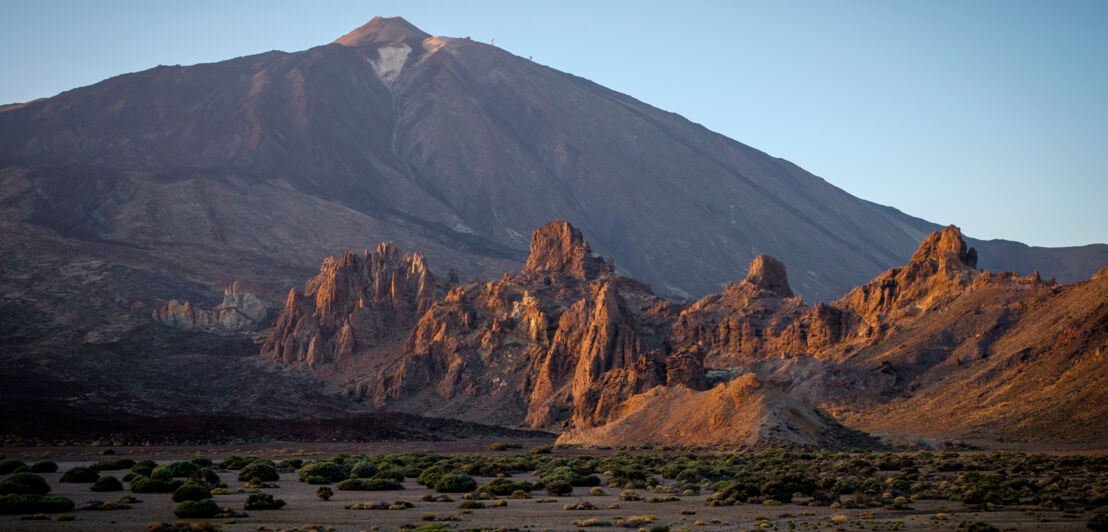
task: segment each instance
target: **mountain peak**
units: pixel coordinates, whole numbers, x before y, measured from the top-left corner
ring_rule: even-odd
[[[383,17],[377,16],[365,24],[334,41],[335,43],[350,47],[354,47],[383,42],[421,41],[431,36],[400,17]]]

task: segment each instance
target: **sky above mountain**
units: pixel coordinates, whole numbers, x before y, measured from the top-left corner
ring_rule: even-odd
[[[556,3],[363,1],[310,3],[200,0],[186,3],[127,1],[97,3],[49,1],[9,3],[0,22],[0,104],[25,101],[161,64],[195,64],[273,50],[297,51],[330,42],[377,15],[400,15],[430,35],[469,36],[554,68],[576,74],[688,118],[725,135],[795,163],[858,196],[943,224],[954,223],[974,237],[1018,240],[1034,245],[1059,246],[1108,241],[1108,164],[1108,32],[1108,3],[1088,0],[1059,3],[1009,1],[888,3],[863,1],[847,2],[560,2]]]

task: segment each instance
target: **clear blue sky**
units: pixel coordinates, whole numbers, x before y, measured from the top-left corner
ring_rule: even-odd
[[[953,223],[977,238],[1004,238],[1048,247],[1108,241],[1108,1],[746,1],[616,2],[218,1],[6,1],[0,8],[0,103],[25,101],[160,64],[195,64],[277,49],[293,52],[329,42],[377,15],[400,15],[430,34],[489,40],[516,54],[592,80],[683,116],[746,144],[791,161],[858,196],[943,224]]]

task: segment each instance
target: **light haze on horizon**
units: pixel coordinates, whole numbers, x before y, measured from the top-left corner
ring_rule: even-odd
[[[26,101],[158,65],[210,62],[277,49],[292,52],[326,44],[377,16],[401,16],[427,33],[490,42],[524,58],[591,80],[688,119],[745,144],[793,162],[854,195],[943,225],[958,224],[972,238],[1016,240],[1033,245],[1064,246],[1108,242],[1108,97],[1108,1],[768,2],[560,2],[556,4],[489,2],[334,1],[307,4],[281,1],[93,2],[46,1],[6,3],[0,25],[0,104]]]

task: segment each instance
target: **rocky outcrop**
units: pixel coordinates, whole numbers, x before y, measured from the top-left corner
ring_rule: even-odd
[[[382,243],[374,252],[364,251],[361,255],[347,252],[338,257],[329,257],[324,261],[319,274],[308,281],[303,292],[292,289],[279,316],[273,333],[263,346],[262,357],[283,362],[303,361],[310,366],[350,358],[355,354],[406,333],[434,301],[436,292],[435,282],[420,253],[403,254],[391,243]]]
[[[745,279],[691,305],[670,303],[655,296],[646,285],[614,273],[612,263],[593,257],[579,230],[559,221],[533,231],[532,255],[521,273],[486,282],[473,281],[437,288],[421,257],[384,244],[374,253],[330,258],[302,292],[293,290],[263,353],[273,361],[306,363],[321,376],[339,381],[380,408],[471,420],[563,430],[565,442],[614,445],[644,442],[744,446],[774,444],[848,446],[869,441],[843,425],[895,431],[870,412],[887,412],[924,390],[947,390],[933,402],[960,394],[940,386],[952,374],[972,390],[974,382],[994,382],[993,373],[972,373],[1028,339],[1010,333],[1042,301],[1051,301],[1059,286],[1032,276],[977,271],[975,253],[965,245],[956,226],[928,236],[906,265],[891,269],[837,303],[808,306],[791,289],[785,265],[768,255],[755,258]],[[1071,359],[1081,359],[1080,349],[1104,350],[1098,338],[1075,325],[1052,333]],[[931,419],[920,410],[896,410],[902,421]],[[1023,347],[1022,358],[1044,347]],[[952,412],[930,402],[925,408]],[[1088,323],[1104,321],[1094,311]]]
[[[264,300],[255,294],[242,289],[238,282],[234,282],[224,290],[223,302],[212,309],[196,308],[187,300],[182,303],[174,300],[155,310],[152,315],[154,320],[168,326],[183,330],[228,335],[255,331],[268,316],[269,306]]]
[[[564,221],[548,222],[533,232],[531,242],[529,256],[523,270],[523,274],[539,277],[565,275],[584,281],[592,280],[603,274],[611,274],[613,270],[612,262],[593,256],[590,247],[578,229]]]
[[[770,356],[803,353],[807,348],[804,324],[809,310],[799,297],[794,297],[788,283],[785,265],[768,255],[761,255],[752,261],[747,279],[727,285],[722,293],[706,296],[681,313],[672,329],[670,343],[677,348],[696,346],[703,351],[705,364],[714,367],[728,367]]]

